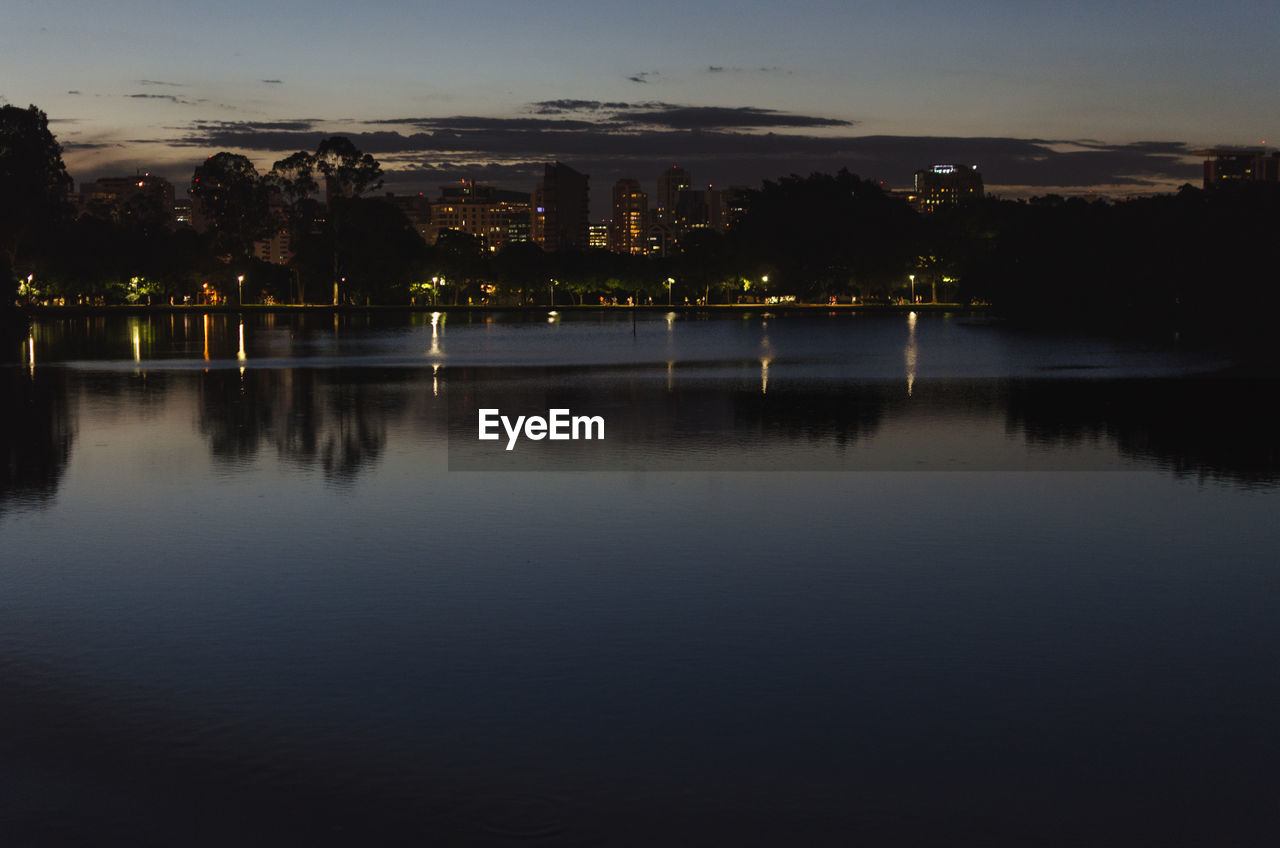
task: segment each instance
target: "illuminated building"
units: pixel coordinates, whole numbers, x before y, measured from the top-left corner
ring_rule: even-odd
[[[593,249],[608,249],[609,243],[609,232],[610,226],[607,222],[600,224],[594,224],[589,226],[589,247]]]
[[[486,247],[495,249],[503,244],[530,240],[530,195],[523,193],[503,190],[476,184],[470,180],[463,180],[459,184],[442,187],[441,199],[430,205],[430,225],[427,240],[433,244],[443,230],[456,230],[480,238]]]
[[[534,194],[531,232],[532,240],[542,246],[544,250],[586,249],[588,245],[589,209],[589,177],[561,163],[545,165],[544,180],[538,184]]]
[[[732,229],[746,214],[752,189],[744,186],[732,186],[721,192],[721,211],[724,230]]]
[[[721,231],[725,229],[723,211],[723,192],[714,190],[709,185],[707,189],[685,189],[679,193],[671,223],[677,239],[691,231],[708,229]]]
[[[645,254],[648,250],[648,194],[641,190],[640,182],[633,179],[621,179],[613,187],[613,216],[609,234],[609,247],[613,252],[632,254]]]
[[[656,199],[658,207],[657,220],[662,223],[670,223],[670,219],[675,213],[681,191],[687,191],[691,186],[691,178],[689,172],[685,169],[674,165],[669,169],[665,170],[658,178]]]
[[[1269,154],[1264,150],[1246,150],[1226,148],[1214,148],[1195,152],[1206,159],[1203,164],[1203,185],[1206,189],[1214,185],[1238,182],[1280,182],[1280,152],[1273,152]]]
[[[983,179],[977,165],[941,164],[915,172],[915,208],[921,212],[930,212],[946,205],[964,204],[984,197]]]

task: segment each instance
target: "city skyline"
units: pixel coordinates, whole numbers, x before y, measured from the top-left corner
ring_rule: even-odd
[[[992,193],[1008,196],[1095,191],[1118,196],[1169,191],[1200,176],[1199,148],[1227,145],[1264,147],[1280,114],[1267,84],[1280,13],[1236,1],[1210,9],[1181,4],[1077,4],[1062,10],[1036,10],[1005,2],[983,2],[961,11],[934,2],[845,4],[805,3],[785,10],[754,2],[687,8],[660,0],[639,10],[560,1],[536,7],[506,2],[475,2],[463,8],[427,8],[386,0],[362,7],[357,18],[337,4],[284,2],[265,9],[234,0],[209,13],[140,0],[84,10],[69,2],[24,3],[11,10],[0,48],[0,102],[46,110],[77,183],[146,169],[184,185],[198,161],[220,150],[244,153],[264,172],[274,161],[330,135],[344,135],[383,164],[388,192],[428,191],[460,178],[528,191],[548,161],[560,160],[587,174],[599,190],[629,176],[645,183],[674,162],[690,169],[699,185],[749,184],[795,172],[849,170],[898,188],[909,185],[915,170],[939,162],[979,163]],[[606,191],[593,192],[593,218],[607,203]]]

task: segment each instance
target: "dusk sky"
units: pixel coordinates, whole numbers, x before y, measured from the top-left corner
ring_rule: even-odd
[[[1276,91],[1280,5],[1261,2],[984,2],[960,4],[923,0],[888,2],[602,2],[481,0],[468,3],[226,0],[197,8],[154,0],[97,3],[66,0],[5,0],[0,38],[0,102],[45,109],[76,181],[149,169],[185,185],[197,161],[220,150],[243,152],[265,171],[276,160],[332,134],[346,135],[387,169],[387,191],[428,191],[462,176],[529,191],[546,161],[558,159],[592,175],[593,200],[599,201],[616,178],[633,175],[651,189],[659,170],[679,162],[702,184],[758,184],[762,178],[843,167],[893,186],[907,186],[915,169],[944,161],[978,164],[994,193],[1151,193],[1198,181],[1200,165],[1190,151],[1210,145],[1259,146],[1280,139],[1280,98]]]

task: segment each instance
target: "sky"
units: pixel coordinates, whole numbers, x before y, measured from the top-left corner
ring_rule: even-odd
[[[1198,149],[1210,146],[1274,146],[1280,142],[1280,5],[1273,2],[1038,2],[913,0],[846,2],[610,2],[482,0],[470,2],[231,0],[194,6],[153,0],[0,0],[0,104],[36,105],[47,113],[76,182],[149,170],[186,186],[198,161],[223,150],[246,154],[263,171],[295,150],[311,150],[328,135],[345,135],[384,165],[387,191],[436,193],[438,186],[464,178],[529,191],[548,161],[562,161],[592,176],[593,206],[599,208],[616,178],[638,178],[652,191],[659,171],[679,163],[698,185],[759,185],[762,179],[843,168],[893,187],[910,186],[914,170],[938,163],[978,164],[990,192],[1015,197],[1049,193],[1150,194],[1200,180]]]

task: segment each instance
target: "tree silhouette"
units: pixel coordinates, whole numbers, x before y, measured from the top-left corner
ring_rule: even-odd
[[[199,207],[198,212],[206,217],[214,233],[217,249],[234,258],[247,258],[253,249],[253,242],[267,233],[270,226],[266,186],[251,162],[243,155],[221,152],[212,156],[194,170],[191,192],[194,201]]]
[[[48,119],[44,112],[31,105],[26,109],[10,106],[0,107],[0,302],[5,306],[12,306],[15,292],[14,268],[21,245],[34,231],[52,229],[68,211],[67,196],[73,185],[61,157],[61,148],[48,128]]]

